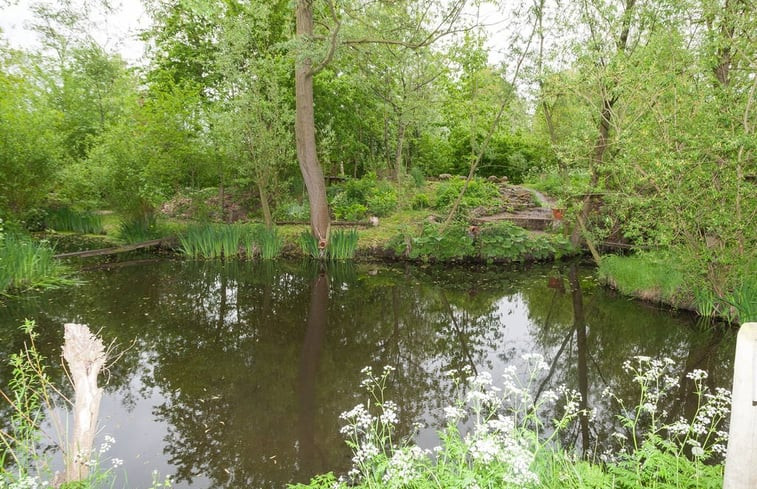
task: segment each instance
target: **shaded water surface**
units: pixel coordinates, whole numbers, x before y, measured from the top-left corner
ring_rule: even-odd
[[[416,420],[433,424],[441,408],[451,402],[453,387],[444,372],[466,366],[495,375],[527,353],[541,353],[551,368],[543,380],[542,389],[565,384],[584,393],[585,405],[599,410],[597,420],[581,422],[563,440],[586,447],[602,441],[616,426],[601,392],[607,387],[631,403],[637,393],[621,366],[624,360],[636,355],[673,358],[679,375],[696,368],[707,370],[711,386],[729,386],[735,338],[731,333],[698,327],[689,315],[667,312],[617,296],[597,286],[590,273],[567,264],[518,270],[393,267],[364,265],[320,268],[316,265],[163,261],[89,272],[82,286],[45,293],[0,305],[0,384],[6,389],[11,375],[6,359],[23,346],[24,337],[17,327],[25,317],[38,321],[41,349],[48,358],[58,359],[64,322],[84,322],[125,351],[108,372],[99,436],[112,435],[117,441],[106,455],[123,459],[127,487],[149,488],[153,468],[174,478],[177,487],[215,488],[282,487],[288,482],[308,480],[315,473],[348,469],[350,455],[339,432],[339,414],[365,399],[359,387],[363,366],[395,366],[388,396],[400,404],[400,430],[407,431]],[[670,417],[691,409],[685,386],[667,405]],[[420,432],[419,443],[434,444],[433,427]],[[60,368],[52,367],[53,378],[62,379]],[[3,405],[0,415],[7,420],[9,412]]]

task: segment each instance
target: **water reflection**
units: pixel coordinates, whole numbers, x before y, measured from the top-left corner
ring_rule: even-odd
[[[619,298],[598,287],[591,276],[574,265],[532,268],[524,271],[361,266],[179,262],[159,262],[90,273],[84,285],[6,304],[0,312],[0,385],[7,386],[11,373],[5,359],[24,344],[17,327],[25,316],[36,319],[40,327],[40,344],[47,358],[58,358],[64,321],[84,322],[101,329],[106,341],[117,339],[123,345],[134,344],[111,370],[103,410],[103,432],[117,437],[112,456],[124,459],[130,487],[150,487],[152,468],[175,477],[178,487],[282,487],[286,482],[306,480],[315,473],[347,468],[350,456],[339,433],[339,413],[364,400],[359,384],[364,365],[396,367],[387,396],[400,402],[400,430],[408,433],[416,420],[432,421],[440,408],[451,401],[454,388],[443,372],[467,366],[496,375],[526,352],[542,353],[552,368],[540,382],[540,392],[564,383],[582,393],[584,406],[598,410],[596,419],[582,418],[573,431],[565,433],[563,441],[591,451],[617,428],[608,401],[600,395],[606,386],[630,402],[636,394],[620,364],[633,355],[666,356],[675,359],[682,382],[686,371],[697,367],[709,371],[711,385],[729,385],[734,336],[718,330],[697,330],[692,319]],[[680,392],[665,407],[671,418],[692,408],[684,381]],[[433,443],[433,428],[421,433],[421,443]],[[63,375],[53,365],[52,375],[62,381]],[[7,407],[0,414],[7,421]]]

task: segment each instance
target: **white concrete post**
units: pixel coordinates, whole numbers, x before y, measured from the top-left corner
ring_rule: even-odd
[[[734,366],[731,412],[724,481],[723,489],[746,489],[757,488],[757,323],[746,323],[741,326],[738,334]]]

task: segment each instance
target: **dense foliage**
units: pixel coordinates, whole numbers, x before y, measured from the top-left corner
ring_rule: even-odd
[[[230,221],[240,217],[226,204],[230,194],[245,195],[247,214],[271,227],[276,219],[299,220],[310,215],[316,239],[328,241],[330,219],[359,220],[410,208],[453,214],[445,222],[483,207],[496,189],[477,177],[507,177],[512,184],[525,181],[560,197],[573,244],[589,243],[599,264],[604,240],[674,258],[684,277],[675,293],[684,303],[710,302],[712,314],[739,316],[731,310],[734,298],[754,289],[757,206],[755,143],[755,9],[753,3],[718,0],[596,0],[565,5],[546,0],[519,5],[491,2],[505,17],[504,34],[493,40],[468,14],[477,8],[459,1],[405,0],[398,2],[296,2],[297,11],[313,17],[312,33],[295,32],[291,1],[230,1],[219,3],[144,0],[152,23],[139,36],[150,45],[143,67],[130,66],[117,53],[96,42],[84,11],[67,2],[35,8],[33,26],[42,43],[38,50],[20,51],[0,42],[0,218],[31,230],[45,226],[45,218],[67,207],[79,213],[107,207],[123,215],[123,236],[155,236],[155,217],[165,202],[209,188],[217,194],[219,220]],[[412,192],[412,186],[443,174],[453,176],[432,192]],[[295,96],[295,72],[313,87],[310,105]],[[318,146],[305,148],[295,129],[312,123]],[[314,168],[343,181],[318,200],[323,183]],[[491,43],[498,44],[499,66],[492,62]],[[304,110],[313,110],[312,122],[302,118]]]

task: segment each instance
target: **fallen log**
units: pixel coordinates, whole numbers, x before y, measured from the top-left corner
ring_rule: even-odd
[[[54,255],[54,258],[80,258],[109,255],[127,252],[152,247],[170,247],[176,244],[176,238],[170,237],[172,238],[162,238],[134,244],[94,250],[87,250],[75,252],[71,252]]]

